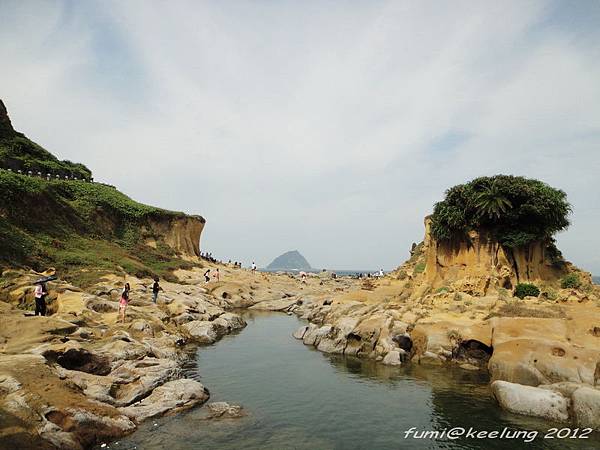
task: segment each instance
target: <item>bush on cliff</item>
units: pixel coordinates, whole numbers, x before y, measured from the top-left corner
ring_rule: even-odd
[[[566,289],[575,288],[579,288],[581,285],[581,281],[577,273],[570,273],[561,279],[561,288]]]
[[[538,297],[540,293],[540,289],[533,284],[527,283],[520,283],[516,285],[514,295],[519,298],[523,299],[528,296]]]
[[[520,247],[537,240],[550,241],[555,233],[565,229],[569,226],[568,217],[572,209],[563,191],[552,187],[540,181],[517,176],[498,175],[491,177],[479,177],[467,183],[455,186],[447,190],[443,201],[436,203],[432,217],[431,231],[434,237],[442,242],[457,239],[465,239],[469,230],[484,230],[490,232],[495,239],[506,247]]]

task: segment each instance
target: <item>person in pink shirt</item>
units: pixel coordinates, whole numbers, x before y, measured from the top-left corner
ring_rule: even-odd
[[[119,303],[119,310],[121,318],[121,320],[124,324],[125,321],[125,317],[126,311],[128,305],[129,297],[130,286],[129,283],[126,283],[121,295]]]

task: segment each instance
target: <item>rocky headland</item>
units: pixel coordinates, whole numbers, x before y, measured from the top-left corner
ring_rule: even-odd
[[[591,282],[591,275],[564,261],[558,265],[554,253],[548,252],[540,242],[507,253],[498,242],[477,232],[470,232],[470,243],[451,247],[436,240],[430,233],[430,219],[426,219],[426,231],[423,243],[413,246],[411,258],[390,275],[380,280],[365,280],[361,288],[342,293],[325,300],[306,301],[295,311],[311,323],[294,332],[294,337],[324,352],[371,358],[390,365],[415,364],[442,365],[458,365],[464,369],[490,371],[492,393],[502,407],[512,412],[572,423],[577,426],[600,429],[600,288]],[[541,287],[538,295],[521,298],[513,296],[513,288],[524,281]],[[564,288],[565,280],[577,280],[577,287]]]

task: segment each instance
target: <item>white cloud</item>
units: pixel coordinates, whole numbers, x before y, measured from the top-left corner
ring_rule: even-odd
[[[9,70],[0,72],[3,94],[17,126],[61,156],[88,163],[95,173],[141,201],[205,215],[208,221],[203,244],[219,256],[267,264],[276,254],[297,247],[315,266],[365,268],[392,267],[401,263],[411,242],[422,238],[422,220],[447,187],[481,174],[516,173],[540,178],[567,191],[575,206],[574,227],[559,238],[566,255],[583,266],[600,273],[600,261],[593,250],[598,247],[598,182],[600,130],[600,68],[597,41],[584,32],[555,24],[555,4],[546,2],[312,2],[138,2],[89,3],[61,8],[49,3],[6,3],[11,20],[0,30],[0,58],[11,61]]]

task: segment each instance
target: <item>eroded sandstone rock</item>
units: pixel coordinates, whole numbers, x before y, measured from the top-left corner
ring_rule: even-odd
[[[514,413],[519,414],[543,418],[555,421],[567,421],[569,418],[569,400],[557,392],[545,389],[497,380],[491,384],[492,393],[499,403],[502,408]]]

